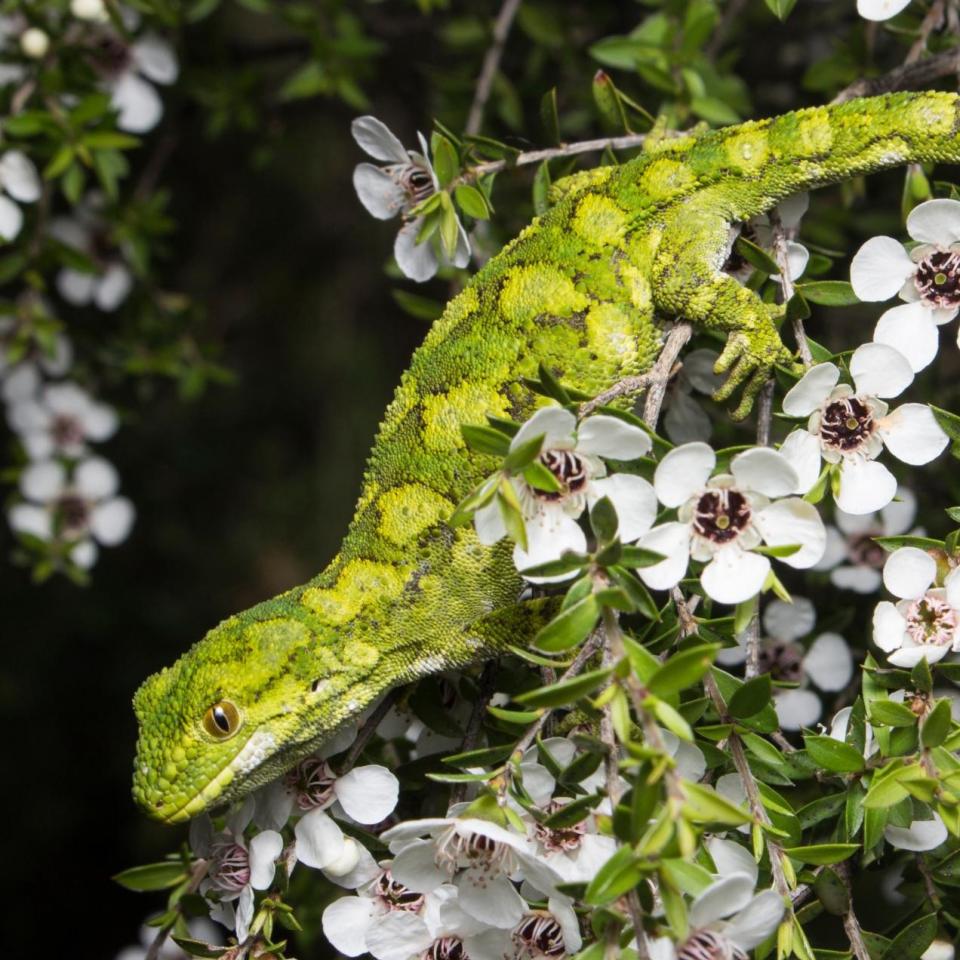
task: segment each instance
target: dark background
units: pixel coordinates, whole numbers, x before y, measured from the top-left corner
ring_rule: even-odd
[[[426,324],[402,313],[391,296],[393,286],[416,289],[384,275],[396,225],[373,221],[360,207],[349,182],[353,165],[364,158],[349,136],[349,121],[361,111],[326,98],[265,107],[255,128],[209,137],[205,114],[190,99],[173,97],[161,132],[177,141],[160,178],[173,194],[171,211],[177,223],[163,279],[205,307],[207,334],[221,345],[221,361],[237,375],[235,385],[214,388],[187,404],[166,387],[148,392],[121,385],[110,399],[123,409],[128,423],[104,451],[120,468],[124,492],[135,501],[139,518],[129,542],[102,553],[91,587],[82,590],[60,579],[33,587],[27,572],[7,566],[0,577],[4,661],[0,679],[7,838],[4,947],[10,952],[70,942],[63,955],[110,956],[135,937],[143,916],[162,907],[162,896],[126,893],[108,879],[115,871],[165,856],[185,834],[148,822],[136,812],[128,794],[135,730],[129,699],[143,678],[171,661],[221,618],[311,577],[333,555],[348,522],[375,426]],[[372,112],[386,120],[406,144],[437,115],[454,130],[462,128],[485,40],[454,49],[438,40],[453,13],[470,10],[484,27],[497,5],[473,3],[427,17],[403,4],[370,5],[368,16],[385,46],[367,86]],[[634,3],[543,4],[565,43],[551,52],[517,29],[508,44],[504,70],[515,79],[526,132],[536,138],[538,96],[556,84],[571,138],[601,132],[590,112],[588,44],[610,33],[629,31],[645,13]],[[732,28],[750,40],[740,71],[750,84],[755,116],[820,99],[800,88],[799,78],[817,47],[796,47],[797,22],[782,28],[758,2]],[[196,81],[276,40],[260,18],[229,6],[187,36],[183,65]],[[498,219],[508,231],[529,216],[529,170],[497,184]],[[899,179],[870,188],[885,198],[880,215],[864,202],[849,235],[849,249],[879,221],[895,231]],[[836,22],[855,28],[851,4],[811,5],[826,38]],[[495,101],[485,130],[524,145],[505,125]],[[276,70],[287,73],[297,58],[280,44]],[[450,287],[442,278],[421,291],[444,300]],[[644,96],[643,87],[618,77],[634,95]],[[13,547],[4,529],[0,549]],[[825,324],[810,331],[826,339]]]

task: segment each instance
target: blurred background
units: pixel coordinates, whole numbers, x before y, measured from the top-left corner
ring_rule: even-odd
[[[7,839],[4,948],[12,953],[70,938],[70,954],[112,957],[164,899],[122,891],[108,877],[123,868],[161,858],[185,835],[146,821],[129,800],[129,781],[135,732],[130,697],[146,675],[170,663],[220,619],[313,576],[335,552],[350,517],[376,424],[427,324],[402,310],[392,293],[399,288],[443,302],[459,279],[446,276],[421,288],[386,272],[396,225],[374,221],[363,211],[351,187],[352,166],[364,158],[348,133],[351,118],[368,111],[384,119],[407,146],[436,117],[454,131],[462,130],[498,4],[489,2],[226,4],[179,36],[183,83],[167,93],[165,119],[133,161],[171,195],[169,213],[175,223],[157,272],[163,284],[194,303],[195,332],[233,378],[186,401],[163,380],[118,381],[103,397],[123,410],[125,426],[105,449],[120,470],[124,491],[137,505],[137,525],[125,545],[104,552],[87,589],[58,578],[33,586],[28,571],[7,565],[0,576],[4,663],[0,673]],[[782,25],[762,2],[734,2],[717,41],[715,17],[687,56],[707,85],[718,123],[820,102],[859,73],[898,63],[905,49],[895,34],[867,36],[850,3],[810,3]],[[539,98],[556,86],[564,138],[599,136],[607,129],[590,93],[593,73],[604,65],[624,90],[653,113],[667,100],[674,119],[688,126],[699,118],[666,94],[653,68],[622,69],[590,48],[603,38],[627,35],[658,9],[681,21],[697,3],[525,2],[507,47],[482,130],[522,149],[540,145]],[[848,253],[869,234],[898,231],[902,173],[825,194],[809,217],[809,239]],[[477,247],[494,249],[530,217],[532,168],[501,176],[494,193],[495,223],[479,233]],[[816,339],[853,345],[865,336],[876,310],[819,311],[808,330]],[[277,96],[296,69],[325,56],[356,86]],[[335,24],[339,47],[318,52],[289,21],[297,6],[319,9]],[[958,373],[953,352],[940,366],[935,401],[949,407]],[[70,324],[92,342],[115,320],[74,310]],[[949,504],[960,500],[951,472],[944,470],[929,499]],[[827,263],[825,275],[845,277],[845,266]],[[3,530],[0,549],[13,550],[12,538]],[[49,920],[38,905],[58,904]]]

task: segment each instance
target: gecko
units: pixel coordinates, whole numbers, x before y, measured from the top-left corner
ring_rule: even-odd
[[[727,338],[715,371],[727,375],[715,398],[722,401],[743,390],[734,417],[744,417],[776,364],[794,363],[777,330],[785,308],[766,302],[723,270],[739,226],[799,192],[908,163],[960,160],[960,101],[954,93],[926,92],[857,99],[672,139],[619,165],[604,166],[558,181],[556,202],[480,270],[450,302],[416,351],[379,428],[354,516],[337,557],[313,580],[224,620],[172,665],[146,680],[133,699],[139,730],[132,787],[135,801],[152,818],[174,824],[242,797],[288,770],[393,686],[490,658],[530,639],[549,614],[541,598],[524,600],[509,541],[483,547],[471,527],[446,523],[459,500],[498,465],[495,458],[466,448],[460,426],[482,423],[488,415],[522,421],[542,402],[527,384],[542,364],[561,382],[591,397],[654,366],[662,346],[665,320],[682,319]]]

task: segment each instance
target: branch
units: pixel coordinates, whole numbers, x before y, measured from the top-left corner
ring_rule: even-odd
[[[787,234],[776,208],[769,212],[772,234],[773,254],[780,271],[780,280],[783,303],[787,303],[793,297],[795,290],[792,280],[789,275],[789,262],[787,250]],[[813,358],[811,354],[802,319],[795,317],[793,321],[793,329],[800,356],[805,368],[813,366]],[[769,439],[762,441],[765,445],[769,443]]]
[[[361,727],[344,761],[339,765],[338,776],[342,776],[350,770],[359,758],[366,745],[389,710],[399,697],[400,688],[394,688],[385,695]]]
[[[902,90],[925,87],[935,80],[956,73],[960,67],[960,47],[956,47],[927,58],[904,64],[878,77],[859,79],[838,93],[830,103],[839,104],[858,97],[871,96]]]
[[[842,881],[846,889],[849,907],[843,918],[843,926],[851,947],[853,955],[859,960],[871,960],[871,955],[863,939],[861,927],[854,911],[850,881],[849,868],[846,863],[836,864],[835,871]]]
[[[670,374],[682,348],[692,337],[692,326],[686,322],[680,322],[673,327],[665,340],[660,356],[651,372],[656,377],[647,394],[643,418],[645,422],[652,430],[656,429]]]
[[[512,24],[520,5],[520,0],[505,0],[493,27],[493,42],[486,52],[476,86],[465,129],[466,135],[475,135],[480,131],[486,106]]]

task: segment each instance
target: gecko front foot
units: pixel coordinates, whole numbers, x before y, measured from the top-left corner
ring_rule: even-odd
[[[790,362],[791,356],[772,327],[761,335],[754,331],[739,331],[729,334],[725,347],[715,363],[714,370],[717,374],[727,374],[726,380],[713,395],[713,399],[722,402],[728,400],[739,387],[745,384],[740,402],[731,413],[732,419],[739,421],[747,417],[752,410],[756,397],[772,374],[773,368],[777,363]]]

